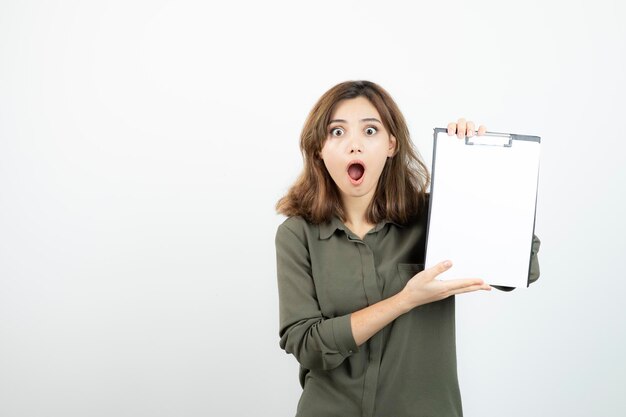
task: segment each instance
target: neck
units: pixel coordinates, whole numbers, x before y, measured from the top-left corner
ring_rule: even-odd
[[[366,218],[367,209],[371,201],[371,196],[354,197],[344,196],[342,200],[345,214],[345,221],[348,226],[352,225],[357,227],[370,225]]]

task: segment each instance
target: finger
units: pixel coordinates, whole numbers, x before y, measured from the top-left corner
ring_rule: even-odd
[[[447,127],[447,132],[450,137],[456,133],[456,123],[452,122],[450,122]]]
[[[478,130],[478,135],[482,135],[486,133],[487,129],[484,125],[480,125],[479,129]]]
[[[468,121],[467,124],[467,136],[471,137],[474,136],[475,132],[475,126],[473,122],[472,121]]]
[[[445,283],[447,291],[454,291],[473,286],[481,286],[485,285],[484,280],[476,278],[474,279],[459,279],[455,280],[443,281]]]
[[[491,291],[491,287],[488,285],[482,284],[484,285],[474,285],[467,287],[462,288],[451,292],[450,294],[453,295],[471,292],[482,290]]]
[[[430,268],[424,270],[421,274],[424,274],[427,280],[431,281],[435,279],[439,275],[452,267],[452,261],[447,260],[437,264]]]
[[[465,137],[466,131],[466,120],[463,118],[459,118],[457,124],[457,129],[456,133],[458,138],[460,139]]]

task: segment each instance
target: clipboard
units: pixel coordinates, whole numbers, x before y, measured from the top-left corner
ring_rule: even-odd
[[[425,268],[447,259],[453,262],[452,268],[437,277],[441,280],[465,278],[482,278],[487,284],[511,287],[528,287],[532,244],[535,224],[541,138],[537,136],[492,132],[479,136],[467,137],[463,140],[456,136],[448,136],[446,128],[434,128],[434,136],[430,200],[427,235]]]

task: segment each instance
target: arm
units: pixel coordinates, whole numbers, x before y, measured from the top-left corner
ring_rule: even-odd
[[[318,368],[332,369],[338,366],[346,357],[358,351],[358,347],[399,316],[410,310],[410,306],[400,294],[396,295],[348,315],[332,318],[324,318],[318,303],[311,270],[309,254],[305,245],[292,230],[283,224],[279,227],[276,236],[277,270],[278,275],[280,314],[280,346],[288,353],[292,353],[301,364],[308,369]]]
[[[300,364],[308,369],[333,369],[340,365],[344,359],[359,350],[352,335],[350,315],[328,318],[323,317],[318,301],[311,270],[310,256],[305,241],[284,224],[277,229],[276,238],[277,273],[279,296],[279,323],[280,346],[288,353],[293,354]]]
[[[401,292],[389,298],[350,314],[332,318],[323,317],[317,298],[311,270],[309,254],[305,244],[293,231],[283,224],[279,227],[276,237],[276,244],[280,313],[280,346],[288,353],[292,353],[301,365],[308,369],[332,369],[340,365],[346,357],[358,351],[358,347],[399,316],[422,304],[440,300],[449,296],[481,289],[490,290],[489,286],[484,284],[482,280],[472,279],[445,281],[435,281],[436,276],[450,268],[452,263],[442,263],[421,272],[412,278]]]
[[[480,290],[490,291],[491,287],[479,279],[460,279],[445,281],[436,280],[437,276],[451,268],[453,264],[447,260],[417,274],[409,280],[403,290],[391,297],[352,314],[352,328],[357,344],[363,343],[399,316],[408,312],[418,306],[441,300],[453,295]]]
[[[541,242],[537,236],[533,235],[533,242],[531,252],[531,262],[529,276],[529,283],[531,284],[537,281],[540,275],[540,271],[538,259],[537,255],[540,248]]]

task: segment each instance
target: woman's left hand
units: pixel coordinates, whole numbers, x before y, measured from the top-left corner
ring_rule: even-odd
[[[475,128],[475,124],[471,121],[467,121],[463,118],[459,118],[457,122],[450,122],[447,127],[447,132],[449,136],[456,134],[459,139],[465,138],[466,136],[471,137],[476,133]],[[487,128],[483,125],[480,125],[477,134],[482,135],[486,132]]]

